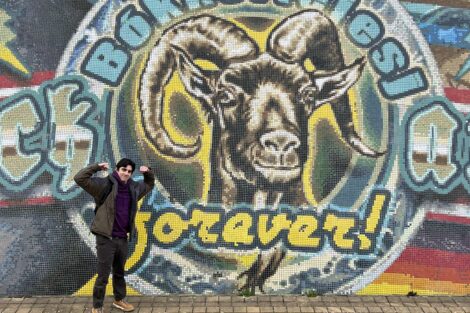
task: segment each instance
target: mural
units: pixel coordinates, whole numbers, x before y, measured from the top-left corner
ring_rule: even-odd
[[[381,0],[239,0],[169,1],[139,0],[65,1],[59,6],[52,0],[29,1],[21,0],[16,4],[0,3],[0,229],[0,295],[91,294],[95,275],[95,240],[89,229],[95,202],[71,179],[82,167],[99,161],[114,164],[123,156],[154,168],[157,186],[142,202],[136,218],[137,238],[132,241],[127,271],[129,294],[221,294],[258,293],[283,294],[327,293],[392,294],[468,294],[470,247],[468,237],[470,221],[470,133],[467,114],[470,95],[470,5],[454,0],[444,4]]]

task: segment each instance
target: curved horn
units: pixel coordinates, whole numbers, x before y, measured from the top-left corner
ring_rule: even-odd
[[[259,53],[256,43],[241,29],[234,24],[222,19],[206,15],[199,15],[182,21],[166,30],[151,52],[141,79],[141,84],[139,93],[141,114],[146,135],[160,152],[166,155],[179,158],[187,158],[195,155],[201,147],[200,135],[194,143],[187,145],[183,145],[173,142],[163,125],[162,115],[164,99],[164,88],[172,77],[177,65],[174,46],[180,48],[192,59],[201,58],[210,60],[220,68],[224,68],[233,63],[252,59]]]
[[[289,63],[298,63],[302,64],[308,57],[317,70],[324,71],[338,71],[342,70],[346,67],[341,49],[341,45],[336,27],[332,21],[322,13],[316,10],[308,10],[292,15],[281,22],[271,33],[268,40],[267,50],[272,56]],[[352,114],[347,93],[337,99],[332,101],[331,104],[336,119],[341,131],[342,136],[351,147],[362,155],[373,157],[378,157],[386,153],[375,151],[367,146],[358,135],[354,128],[352,120]]]

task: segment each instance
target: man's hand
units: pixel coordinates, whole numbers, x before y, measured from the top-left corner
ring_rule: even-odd
[[[139,171],[142,173],[148,172],[150,169],[146,166],[140,166]]]
[[[100,163],[98,164],[101,170],[103,171],[107,171],[109,168],[109,164],[105,162],[104,163]]]

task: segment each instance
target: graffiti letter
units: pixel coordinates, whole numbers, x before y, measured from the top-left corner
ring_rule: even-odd
[[[349,35],[354,42],[358,45],[365,48],[374,45],[383,36],[384,32],[384,27],[381,21],[374,15],[370,12],[363,10],[357,10],[354,14],[348,24],[347,30]]]
[[[43,138],[36,143],[40,145],[36,151],[29,153],[25,153],[21,147],[25,147],[25,135],[35,133],[39,133],[45,125],[38,112],[35,107],[36,100],[32,97],[28,96],[24,96],[9,102],[6,102],[0,105],[0,166],[1,174],[9,183],[14,185],[18,182],[26,179],[41,160],[41,148],[45,149],[47,138]]]
[[[405,135],[406,136],[405,151],[404,155],[406,168],[405,173],[411,180],[412,184],[420,187],[437,188],[437,189],[447,187],[458,174],[459,170],[459,165],[454,159],[455,153],[452,152],[457,148],[453,145],[459,126],[459,119],[448,110],[444,103],[434,102],[422,109],[418,110],[412,114],[406,124]]]
[[[219,222],[221,217],[221,213],[214,213],[204,212],[200,210],[194,210],[191,217],[190,224],[197,227],[199,224],[198,232],[198,236],[201,241],[206,244],[216,244],[219,237],[219,234],[214,234],[209,232],[214,225]]]
[[[121,43],[129,46],[129,47],[134,49],[139,47],[144,44],[151,35],[152,29],[144,14],[137,11],[134,5],[130,5],[123,9],[117,17],[117,22],[116,39],[120,41]]]
[[[129,270],[138,263],[139,260],[141,260],[145,252],[150,248],[148,244],[148,236],[147,231],[145,227],[145,223],[146,223],[150,220],[151,214],[147,212],[143,212],[139,210],[136,215],[135,222],[136,227],[137,231],[137,241],[133,253],[128,258],[128,262],[126,262],[126,270]]]
[[[398,71],[406,69],[409,65],[409,57],[406,51],[402,45],[395,39],[391,38],[387,38],[377,45],[370,50],[369,54],[371,61],[371,63],[376,71],[382,75],[395,75]]]
[[[104,38],[99,40],[98,40],[89,52],[81,66],[81,71],[86,75],[112,86],[118,86],[126,70],[130,63],[131,55],[125,50],[108,38]]]
[[[290,229],[287,237],[289,244],[294,247],[311,248],[319,248],[321,241],[321,239],[317,237],[311,237],[312,234],[317,231],[318,227],[318,221],[315,216],[305,215],[298,215],[296,220],[293,223]]]
[[[213,0],[186,0],[186,4],[187,4],[189,10],[195,10],[201,8],[205,8],[214,6],[215,4]]]
[[[48,152],[49,160],[57,166],[65,169],[64,173],[61,179],[59,187],[60,191],[66,191],[75,184],[72,177],[79,169],[87,165],[92,154],[94,135],[92,131],[82,126],[78,125],[79,120],[96,104],[92,103],[90,99],[77,100],[77,96],[83,91],[77,83],[66,83],[55,86],[45,86],[44,91],[45,102],[49,107],[53,108],[50,121],[52,128],[51,148]]]
[[[157,219],[154,225],[153,230],[153,234],[157,242],[167,245],[175,244],[181,237],[184,231],[188,230],[188,223],[182,219],[180,215],[174,212],[167,212],[160,215]]]
[[[265,246],[269,244],[279,235],[281,231],[285,229],[289,229],[290,225],[293,222],[287,219],[287,213],[282,214],[274,215],[271,221],[272,226],[268,229],[267,225],[270,215],[268,214],[260,214],[258,220],[258,235],[260,243]]]
[[[351,251],[354,247],[355,239],[351,237],[352,233],[354,229],[357,225],[356,220],[352,217],[341,216],[337,216],[333,213],[328,213],[325,218],[324,226],[324,230],[331,232],[332,236],[332,240],[331,245],[339,250],[344,250]]]
[[[458,134],[457,141],[458,142],[457,147],[456,158],[463,168],[464,168],[462,177],[461,179],[468,193],[470,193],[470,121],[467,115],[467,119],[464,124],[466,128]]]
[[[380,191],[374,191],[369,202],[368,206],[366,210],[366,217],[364,227],[362,233],[358,235],[360,242],[359,250],[362,252],[366,251],[369,252],[374,248],[376,236],[380,233],[380,226],[387,211],[388,205],[390,198],[390,193],[384,189]]]
[[[169,0],[140,0],[139,2],[142,8],[146,11],[161,25],[170,22],[171,18],[175,18],[179,16],[183,13],[181,8],[174,3],[173,1]]]
[[[426,78],[421,68],[413,68],[403,72],[392,77],[383,77],[379,79],[378,84],[379,89],[384,97],[388,99],[395,99],[402,98],[409,95],[428,89],[428,83]]]
[[[332,10],[331,15],[332,18],[338,22],[342,21],[347,14],[352,11],[357,7],[360,2],[360,0],[338,0],[335,4],[334,10]],[[304,6],[307,4],[302,2],[307,2],[307,1],[301,0],[302,5]],[[310,6],[312,1],[308,1],[308,6],[309,4]]]
[[[236,248],[239,244],[248,245],[252,244],[255,237],[249,234],[249,230],[252,225],[252,217],[249,213],[245,212],[239,212],[234,215],[228,219],[224,227],[222,235],[223,239],[225,243],[233,244]]]

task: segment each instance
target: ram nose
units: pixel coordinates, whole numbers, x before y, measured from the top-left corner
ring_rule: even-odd
[[[299,138],[290,132],[283,130],[276,130],[263,134],[260,139],[261,145],[268,151],[272,152],[276,154],[281,154],[288,153],[300,146],[300,142]]]

